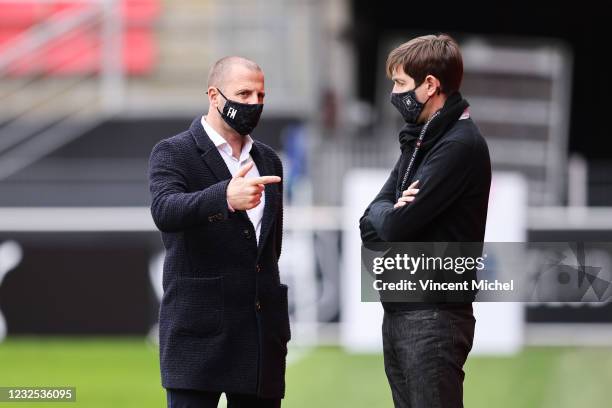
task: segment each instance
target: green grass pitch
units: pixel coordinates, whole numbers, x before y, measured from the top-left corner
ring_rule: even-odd
[[[76,386],[77,403],[14,403],[0,402],[0,408],[53,407],[119,408],[124,407],[165,407],[165,395],[159,380],[157,349],[140,338],[97,338],[91,339],[13,337],[0,344],[0,386]],[[466,366],[465,399],[466,408],[494,407],[563,408],[603,407],[612,406],[612,348],[535,348],[526,348],[519,356],[500,358],[471,356]],[[287,370],[287,396],[283,403],[285,408],[328,407],[372,408],[393,406],[384,373],[381,355],[350,355],[336,347],[320,347],[312,350],[291,350],[291,361]]]

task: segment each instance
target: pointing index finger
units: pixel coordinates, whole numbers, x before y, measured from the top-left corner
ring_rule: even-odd
[[[277,176],[259,176],[261,177],[249,178],[248,181],[252,184],[264,184],[279,183],[281,180],[281,178]]]

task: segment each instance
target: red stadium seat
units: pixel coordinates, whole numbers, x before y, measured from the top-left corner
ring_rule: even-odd
[[[160,4],[158,0],[123,0],[123,15],[125,19],[130,25],[149,24],[156,19],[160,12]]]
[[[95,28],[80,28],[67,33],[28,56],[19,60],[10,67],[9,74],[18,76],[35,74],[60,75],[78,75],[99,73],[101,66],[101,44],[100,27]],[[160,13],[160,0],[121,0],[121,14],[123,18],[123,71],[129,75],[145,75],[153,70],[156,58],[156,50],[152,27],[154,21]],[[0,4],[0,53],[23,32],[33,25],[49,19],[58,19],[65,18],[93,5],[75,1],[53,1],[46,3],[39,3],[24,0]]]
[[[44,12],[45,8],[42,4],[33,2],[28,2],[23,0],[21,1],[17,1],[2,3],[0,6],[0,27],[4,28],[9,27],[21,27],[19,28],[27,27],[37,22]]]

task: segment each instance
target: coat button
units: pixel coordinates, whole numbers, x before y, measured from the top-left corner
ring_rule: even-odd
[[[256,310],[259,311],[261,310],[261,305],[258,299],[255,303]]]
[[[218,221],[224,220],[223,219],[223,214],[221,213],[217,213],[213,215],[210,215],[208,218],[209,222]]]
[[[243,233],[246,239],[250,239],[251,237],[251,233],[249,229],[245,229],[244,228]]]

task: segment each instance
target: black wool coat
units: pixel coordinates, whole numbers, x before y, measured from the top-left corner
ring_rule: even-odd
[[[287,346],[290,336],[287,295],[287,286],[280,283],[278,262],[281,252],[283,214],[282,183],[266,185],[264,209],[259,244],[256,239],[255,230],[245,211],[229,212],[226,197],[226,190],[232,176],[216,147],[205,132],[198,116],[188,130],[159,142],[153,148],[149,162],[149,174],[152,218],[159,229],[166,251],[163,272],[163,295],[159,312],[160,361],[162,385],[166,388],[176,388],[248,394],[271,398],[283,398],[285,387],[284,380]],[[282,164],[276,153],[267,145],[255,140],[250,153],[261,175],[276,175],[282,177]]]

